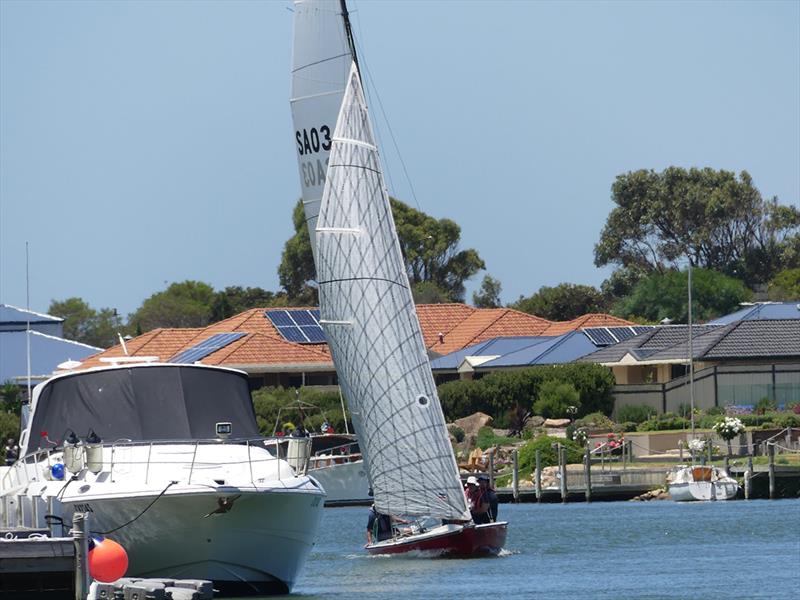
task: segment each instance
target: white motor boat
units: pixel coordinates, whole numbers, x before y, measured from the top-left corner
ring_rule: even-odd
[[[311,435],[311,454],[309,458],[308,473],[320,483],[326,492],[325,506],[365,505],[371,503],[370,486],[366,466],[358,449],[358,443],[354,434],[332,434]]]
[[[259,436],[245,372],[199,365],[160,363],[114,365],[58,375],[34,388],[30,416],[20,438],[20,459],[5,472],[0,483],[0,523],[6,527],[49,528],[52,535],[66,534],[75,512],[88,512],[91,535],[106,535],[124,546],[129,559],[128,576],[208,579],[224,596],[289,592],[313,544],[321,516],[325,493],[315,480],[292,469],[279,455],[274,441]]]
[[[728,475],[724,469],[714,466],[683,466],[670,473],[668,477],[668,489],[671,498],[676,501],[693,501],[726,500],[735,498],[740,487],[737,481]]]

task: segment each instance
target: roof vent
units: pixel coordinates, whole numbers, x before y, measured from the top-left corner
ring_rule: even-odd
[[[438,334],[439,343],[444,343],[444,333],[440,332]],[[800,308],[800,305],[797,307]]]

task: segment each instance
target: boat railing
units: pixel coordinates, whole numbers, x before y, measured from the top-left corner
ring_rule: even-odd
[[[362,459],[362,453],[353,451],[358,445],[358,441],[353,441],[319,450],[310,457],[309,464],[309,469],[319,468],[329,466],[336,464],[343,464],[358,461]]]
[[[109,451],[109,465],[102,470],[108,471],[111,481],[126,467],[145,467],[145,484],[149,482],[154,467],[159,465],[182,466],[188,467],[188,484],[197,478],[197,472],[210,461],[198,454],[201,446],[247,446],[247,451],[245,459],[224,458],[214,457],[214,464],[243,467],[247,469],[250,481],[255,486],[257,475],[253,467],[277,461],[277,480],[292,477],[306,473],[310,451],[310,438],[295,439],[297,451],[295,460],[281,452],[279,439],[267,438],[228,439],[136,441],[125,439],[101,445]],[[9,489],[16,484],[37,480],[48,480],[52,466],[63,461],[63,448],[59,447],[38,449],[23,456],[3,474],[2,489]],[[191,445],[191,457],[187,459],[165,460],[163,455],[154,458],[154,447],[169,445]],[[144,460],[137,460],[131,456],[126,456],[124,449],[147,447]],[[283,466],[283,462],[289,462],[289,468]],[[259,449],[258,453],[254,454],[254,449]],[[260,450],[266,450],[267,456]]]

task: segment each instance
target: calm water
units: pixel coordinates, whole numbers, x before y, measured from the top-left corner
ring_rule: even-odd
[[[326,508],[319,539],[291,596],[295,600],[326,598],[369,599],[376,598],[431,599],[484,597],[487,593],[496,598],[590,599],[687,598],[796,599],[800,597],[800,500],[710,502],[706,503],[626,502],[500,505],[501,518],[509,520],[508,554],[497,558],[466,560],[436,560],[408,557],[369,557],[363,550],[367,508]]]

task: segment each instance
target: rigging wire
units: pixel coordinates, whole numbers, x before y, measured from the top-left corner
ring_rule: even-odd
[[[378,92],[378,87],[366,60],[362,42],[363,37],[359,16],[359,10],[348,11],[350,15],[355,15],[358,22],[359,35],[354,40],[359,52],[359,64],[366,76],[364,80],[365,84],[365,92],[370,99],[374,98],[379,109],[382,119],[385,123],[395,152],[401,165],[403,174],[416,207],[422,213],[422,209],[404,159],[389,119]],[[384,163],[384,169],[390,189],[397,189],[393,182],[392,171],[388,163]],[[378,123],[373,123],[376,130],[376,136],[381,140],[381,128]]]

